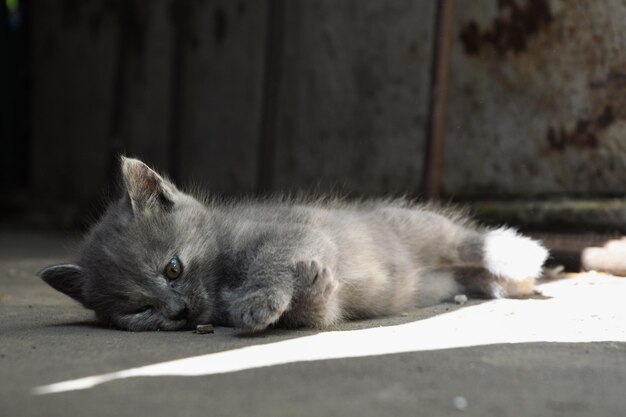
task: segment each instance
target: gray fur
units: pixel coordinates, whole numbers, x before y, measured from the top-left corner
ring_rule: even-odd
[[[76,264],[51,266],[41,271],[42,279],[94,311],[100,319],[128,330],[173,330],[210,322],[219,325],[233,326],[248,331],[260,331],[272,325],[325,327],[345,319],[394,314],[418,303],[436,302],[466,291],[486,297],[519,295],[532,289],[533,276],[522,282],[513,282],[502,275],[502,265],[496,277],[485,266],[484,240],[490,230],[477,227],[458,215],[400,200],[385,200],[348,203],[337,200],[313,201],[278,199],[222,202],[201,200],[184,193],[138,160],[121,158],[125,193],[105,214],[85,239]],[[173,256],[178,256],[184,267],[181,277],[169,282],[162,270]],[[541,248],[531,261],[541,266],[546,257]]]

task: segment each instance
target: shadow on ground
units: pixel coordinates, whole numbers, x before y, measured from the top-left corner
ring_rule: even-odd
[[[626,379],[625,305],[626,280],[598,274],[577,275],[542,285],[546,300],[504,300],[484,302],[472,301],[463,306],[444,304],[408,312],[400,316],[346,323],[329,332],[275,329],[252,337],[237,337],[232,329],[218,327],[213,335],[199,335],[188,331],[135,333],[116,330],[94,321],[92,314],[42,283],[33,273],[48,263],[62,260],[54,237],[33,243],[33,255],[24,255],[28,248],[15,252],[25,256],[0,258],[0,414],[27,416],[110,415],[149,414],[154,416],[185,415],[268,415],[340,415],[350,416],[399,415],[458,415],[454,399],[462,396],[468,403],[463,415],[518,416],[521,409],[526,415],[620,415],[624,408],[623,383]],[[335,353],[345,355],[323,360],[298,360],[274,366],[244,368],[235,372],[194,376],[163,376],[122,379],[99,385],[93,389],[32,397],[31,390],[37,386],[187,358],[250,349],[270,349],[281,344],[325,340],[317,346],[306,342],[293,351],[309,355]],[[6,245],[16,242],[26,245],[37,236],[29,235],[13,239],[5,235],[0,241],[0,254]],[[354,352],[360,349],[364,356],[352,357],[339,351]],[[57,249],[50,258],[45,245],[52,245]],[[386,348],[373,355],[368,349],[379,346]],[[392,351],[400,347],[406,342],[406,351]]]

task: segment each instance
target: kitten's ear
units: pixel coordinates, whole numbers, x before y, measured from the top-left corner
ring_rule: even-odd
[[[178,192],[176,188],[173,184],[166,180],[142,162],[136,159],[127,158],[122,156],[121,161],[122,174],[125,187],[131,202],[133,212],[136,213],[140,212],[147,208],[162,208],[169,209],[174,203],[175,194]]]
[[[75,264],[57,264],[44,268],[38,272],[38,275],[47,283],[55,289],[65,294],[79,302],[85,305],[85,301],[83,293],[84,275],[83,269],[79,266]]]

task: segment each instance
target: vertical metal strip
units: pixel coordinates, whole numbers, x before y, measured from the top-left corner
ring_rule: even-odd
[[[425,160],[424,191],[425,197],[429,199],[438,199],[441,192],[441,185],[443,174],[443,158],[446,123],[448,83],[453,25],[453,10],[454,4],[453,0],[440,0],[438,4],[437,17],[437,37],[435,42],[433,74],[432,78],[430,104],[430,113]]]

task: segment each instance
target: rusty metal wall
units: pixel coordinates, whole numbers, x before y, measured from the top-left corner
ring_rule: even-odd
[[[626,114],[626,2],[615,0],[580,1],[516,0],[475,0],[456,2],[455,37],[452,59],[445,158],[444,193],[461,198],[556,196],[597,196],[623,194],[626,190],[626,125],[624,121]]]

